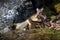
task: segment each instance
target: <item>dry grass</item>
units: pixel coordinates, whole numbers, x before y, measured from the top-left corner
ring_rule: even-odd
[[[53,30],[53,29],[46,28],[42,28],[40,29],[33,29],[29,31],[29,35],[28,33],[24,38],[21,39],[28,40],[60,40],[60,31]]]
[[[47,27],[45,28],[33,29],[27,31],[27,32],[23,37],[17,36],[22,33],[19,32],[17,31],[14,32],[14,31],[7,33],[3,34],[0,38],[0,40],[60,40],[60,31],[55,31],[57,30],[50,29]]]

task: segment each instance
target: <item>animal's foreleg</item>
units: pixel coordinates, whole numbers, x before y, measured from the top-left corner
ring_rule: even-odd
[[[29,31],[31,28],[31,24],[29,20],[27,20],[27,22],[29,25]]]

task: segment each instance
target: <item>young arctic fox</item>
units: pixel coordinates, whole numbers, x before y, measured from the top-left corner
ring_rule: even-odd
[[[37,20],[38,22],[42,20],[40,19],[36,16],[40,15],[41,12],[42,14],[43,8],[40,9],[37,9],[37,13],[36,13],[31,16],[25,21],[21,23],[17,23],[16,25],[16,29],[18,29],[26,27],[26,25],[29,25],[28,28],[31,29],[32,21],[36,22]],[[27,29],[22,29],[25,30]]]

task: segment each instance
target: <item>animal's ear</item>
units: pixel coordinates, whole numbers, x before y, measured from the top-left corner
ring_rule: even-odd
[[[43,12],[44,9],[42,8],[41,7],[40,12]]]
[[[39,8],[36,9],[37,13],[38,14],[42,12],[43,12],[44,8],[38,9]]]
[[[37,11],[36,17],[37,16],[43,12],[44,8],[38,9],[37,7],[36,11]]]

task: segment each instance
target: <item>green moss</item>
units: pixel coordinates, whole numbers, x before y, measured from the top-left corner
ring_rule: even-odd
[[[58,13],[60,13],[60,3],[59,3],[55,5],[55,7]]]

